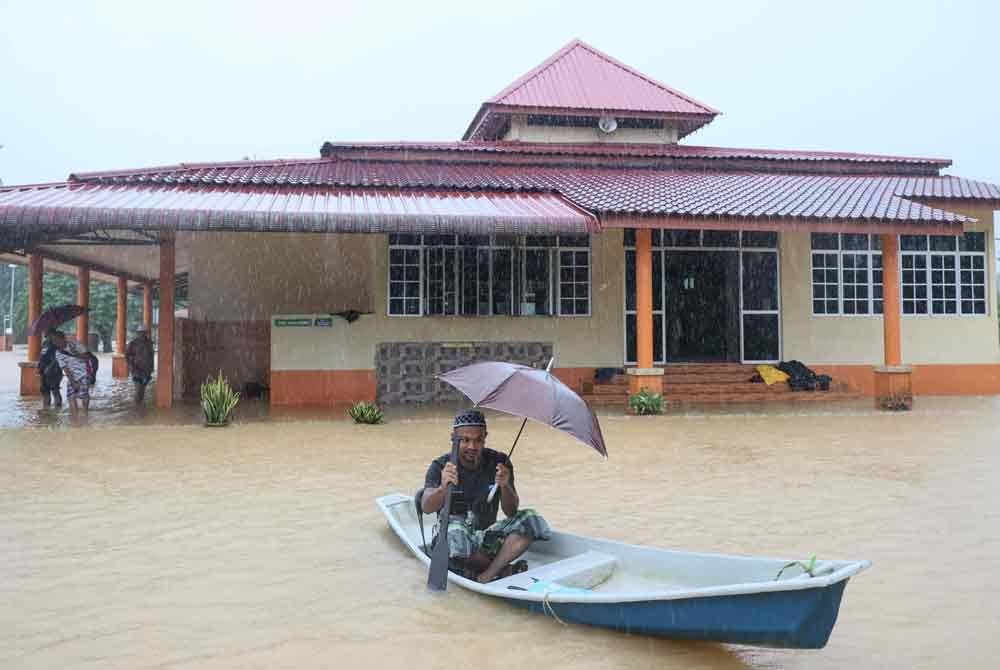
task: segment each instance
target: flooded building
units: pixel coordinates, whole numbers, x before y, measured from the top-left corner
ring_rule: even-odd
[[[98,273],[159,292],[157,404],[166,407],[220,369],[239,385],[266,386],[275,405],[326,405],[366,399],[392,404],[434,402],[449,394],[433,375],[473,360],[498,359],[541,365],[554,355],[556,374],[581,391],[592,393],[596,370],[627,368],[625,391],[671,389],[671,374],[700,375],[706,384],[751,363],[798,359],[858,393],[1000,394],[993,211],[1000,206],[1000,186],[942,174],[951,161],[935,158],[697,146],[686,139],[720,112],[576,40],[481,105],[459,142],[324,143],[317,158],[192,164],[74,174],[63,183],[0,189],[0,247],[8,259],[30,259],[33,313],[38,314],[44,263]],[[176,317],[172,297],[178,275],[187,280],[188,310]],[[21,388],[30,394],[39,344],[33,338]]]

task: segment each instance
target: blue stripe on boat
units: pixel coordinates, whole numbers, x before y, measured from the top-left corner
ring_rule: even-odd
[[[627,633],[646,634],[675,638],[777,647],[818,649],[825,646],[836,620],[843,592],[848,580],[844,579],[827,587],[766,593],[669,600],[615,603],[545,603],[512,600],[508,601],[543,614],[550,609],[563,621],[607,628]]]

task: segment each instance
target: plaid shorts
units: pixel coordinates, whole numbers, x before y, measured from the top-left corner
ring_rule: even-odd
[[[551,536],[550,527],[543,517],[530,508],[519,510],[515,516],[496,522],[484,530],[476,530],[463,515],[451,515],[448,530],[450,558],[466,559],[479,550],[492,557],[496,555],[508,535],[515,534],[525,535],[533,540],[548,540]]]
[[[66,394],[67,398],[89,398],[89,387],[87,383],[84,383],[77,385],[70,382],[67,386],[67,390]]]

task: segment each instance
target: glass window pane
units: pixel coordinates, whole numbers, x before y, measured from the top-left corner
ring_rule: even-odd
[[[668,247],[695,247],[700,246],[701,242],[700,230],[663,230],[663,246]]]
[[[560,235],[558,238],[559,247],[590,247],[590,239],[588,235]]]
[[[843,250],[867,250],[869,245],[869,236],[866,234],[843,234],[841,240]]]
[[[739,246],[739,235],[738,231],[723,231],[705,230],[703,233],[703,245],[707,247],[735,247]]]
[[[493,315],[513,315],[512,251],[508,249],[493,249],[492,310]]]
[[[930,237],[930,247],[931,251],[955,251],[957,238],[953,236],[943,236],[935,235]]]
[[[626,247],[635,247],[635,229],[625,229],[623,236],[623,245]]]
[[[628,249],[625,253],[625,310],[632,311],[636,310],[635,301],[636,301],[635,252]]]
[[[778,244],[778,233],[766,231],[742,231],[742,246],[753,248],[777,248]]]
[[[775,361],[779,359],[779,320],[777,315],[745,314],[743,318],[743,347],[744,359],[750,361]]]
[[[959,238],[959,250],[965,252],[985,252],[986,248],[986,242],[985,233],[979,232],[967,232]]]
[[[770,252],[743,252],[743,308],[747,310],[778,310],[777,254]]]
[[[838,235],[835,233],[811,233],[811,248],[814,250],[837,250],[839,242]]]
[[[925,251],[928,247],[928,239],[926,235],[902,235],[900,238],[900,250],[905,251]]]
[[[629,313],[626,317],[626,363],[634,363],[637,361],[636,338],[636,315]]]
[[[417,234],[389,234],[389,245],[420,245],[421,241],[421,236]]]
[[[524,286],[520,314],[525,315],[551,315],[551,298],[550,255],[548,250],[530,249],[524,251]]]

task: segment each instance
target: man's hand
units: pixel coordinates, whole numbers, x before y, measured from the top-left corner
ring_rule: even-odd
[[[447,484],[451,484],[457,487],[458,483],[458,473],[456,465],[450,462],[445,465],[442,471],[441,478],[441,484],[440,486],[441,490],[446,490]]]
[[[497,464],[496,470],[495,481],[496,487],[503,489],[510,486],[510,470],[505,464]]]

